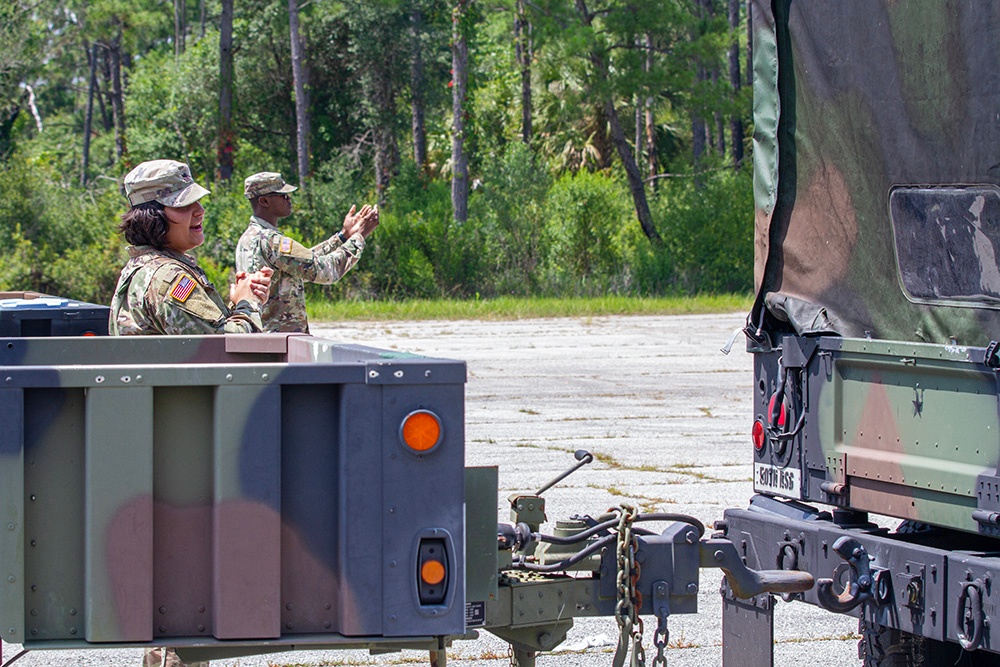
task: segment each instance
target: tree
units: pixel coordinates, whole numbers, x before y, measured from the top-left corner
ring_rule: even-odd
[[[470,6],[473,0],[455,0],[452,16],[453,24],[452,51],[452,102],[452,179],[452,202],[453,218],[455,222],[464,223],[468,218],[468,197],[469,193],[468,170],[468,158],[465,151],[466,100],[468,76],[468,34],[471,29]]]
[[[729,81],[735,95],[741,90],[740,54],[739,44],[740,10],[741,0],[728,0],[728,16],[732,37],[732,42],[730,46],[728,55],[729,65]],[[744,132],[742,120],[738,114],[733,114],[730,119],[730,124],[732,160],[734,166],[739,167],[743,159],[743,150]]]
[[[410,10],[411,65],[410,70],[411,126],[414,156],[414,160],[423,172],[427,172],[427,144],[424,93],[424,60],[423,56],[424,14],[418,3],[414,3]]]
[[[610,72],[608,61],[609,51],[609,44],[602,39],[595,27],[595,22],[599,14],[590,10],[584,0],[574,0],[579,19],[588,31],[588,57],[593,69],[592,86],[603,101],[603,106],[611,131],[612,141],[626,173],[634,204],[637,217],[643,232],[654,245],[662,245],[662,239],[655,227],[645,192],[643,180],[619,119],[614,99],[610,90],[600,90],[598,83],[609,80]],[[626,44],[634,44],[634,40],[629,40]]]
[[[299,12],[297,0],[288,0],[292,68],[295,97],[296,140],[297,167],[300,184],[304,183],[310,174],[309,165],[309,126],[310,122],[308,108],[308,68],[303,55],[305,50],[304,39],[300,36],[299,23]]]
[[[234,165],[235,138],[232,127],[232,101],[234,77],[233,60],[233,0],[222,0],[222,9],[220,17],[219,54],[219,107],[218,162],[219,177],[224,182],[228,182],[232,177]]]
[[[525,0],[516,0],[514,28],[516,60],[520,68],[521,82],[521,106],[522,112],[521,135],[522,141],[526,144],[530,144],[532,132],[532,99],[531,76],[531,63],[533,56],[532,25],[526,14],[525,5]]]

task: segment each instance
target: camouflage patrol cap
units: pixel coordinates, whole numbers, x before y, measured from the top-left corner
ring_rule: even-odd
[[[141,163],[129,172],[124,179],[125,193],[131,207],[152,201],[156,201],[168,207],[182,207],[191,204],[211,192],[194,182],[188,165],[174,160],[153,160]]]
[[[282,178],[281,173],[271,172],[261,172],[251,175],[245,179],[245,195],[247,199],[252,199],[256,197],[271,194],[282,194],[294,192],[299,188],[286,183]]]

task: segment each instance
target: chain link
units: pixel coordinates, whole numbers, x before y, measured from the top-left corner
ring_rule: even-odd
[[[637,586],[641,572],[641,565],[634,560],[639,542],[631,530],[638,513],[634,506],[622,504],[619,509],[616,546],[617,566],[616,593],[617,597],[615,616],[620,634],[613,662],[613,667],[622,667],[631,649],[630,667],[646,667],[646,654],[642,643],[644,625],[639,613],[643,603],[642,595]],[[669,643],[669,633],[667,625],[668,611],[665,607],[657,613],[657,625],[654,637],[657,652],[653,662],[653,667],[667,667],[666,649]]]
[[[667,667],[666,649],[667,649],[669,642],[668,616],[666,608],[661,608],[657,614],[657,627],[654,633],[654,643],[657,648],[657,652],[653,662],[653,667]]]

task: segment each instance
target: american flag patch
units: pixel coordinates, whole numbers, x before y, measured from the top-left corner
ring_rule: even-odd
[[[281,253],[289,253],[292,248],[292,239],[288,237],[282,237],[280,243],[280,249],[279,247]]]
[[[176,300],[182,303],[185,302],[192,292],[196,284],[194,280],[187,275],[181,275],[171,289],[169,295]]]

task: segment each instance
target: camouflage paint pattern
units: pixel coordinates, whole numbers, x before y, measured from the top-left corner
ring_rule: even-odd
[[[112,301],[109,328],[111,335],[189,335],[223,333],[247,333],[262,331],[261,314],[257,305],[243,300],[231,311],[194,258],[168,249],[157,250],[149,246],[134,246],[129,248],[130,258],[121,272]]]
[[[260,335],[6,339],[0,345],[0,486],[0,560],[5,570],[0,589],[0,623],[4,639],[33,648],[101,645],[175,646],[185,661],[305,646],[391,645],[406,641],[416,645],[432,636],[464,633],[464,438],[464,363],[389,353],[305,336]],[[449,550],[448,595],[442,604],[422,605],[417,598],[416,559],[420,539],[430,534],[445,541]],[[435,448],[418,455],[401,443],[401,421],[417,408],[434,412],[441,419],[443,438]]]
[[[291,238],[282,234],[277,228],[261,218],[252,215],[250,223],[238,242],[235,254],[236,270],[252,273],[264,267],[274,268],[268,301],[264,306],[262,318],[266,330],[272,332],[308,332],[304,285],[306,281],[321,284],[331,284],[339,280],[358,262],[365,247],[365,239],[359,232],[342,244],[337,235],[309,249]]]
[[[756,283],[761,294],[778,293],[824,308],[840,335],[924,342],[985,346],[1000,328],[1000,300],[996,295],[957,306],[909,300],[902,286],[888,196],[896,187],[1000,186],[1000,127],[995,118],[1000,89],[1000,53],[994,36],[1000,33],[1000,5],[986,0],[951,2],[928,0],[817,2],[782,0],[774,2],[754,1],[754,150],[756,218]],[[994,246],[1000,242],[999,222],[988,219],[985,232]],[[754,322],[775,316],[759,302],[753,313]],[[778,316],[769,327],[790,329]],[[970,228],[972,221],[959,221],[956,226]]]
[[[755,457],[756,491],[925,522],[962,531],[996,534],[998,528],[973,519],[973,511],[999,511],[997,468],[1000,455],[996,373],[983,363],[986,345],[1000,332],[1000,273],[996,261],[1000,238],[1000,123],[996,122],[1000,85],[1000,5],[984,0],[948,4],[930,0],[854,0],[832,3],[781,0],[753,2],[757,301],[749,317],[750,350],[755,352],[755,420],[770,423],[772,396],[783,395],[787,413]]]

